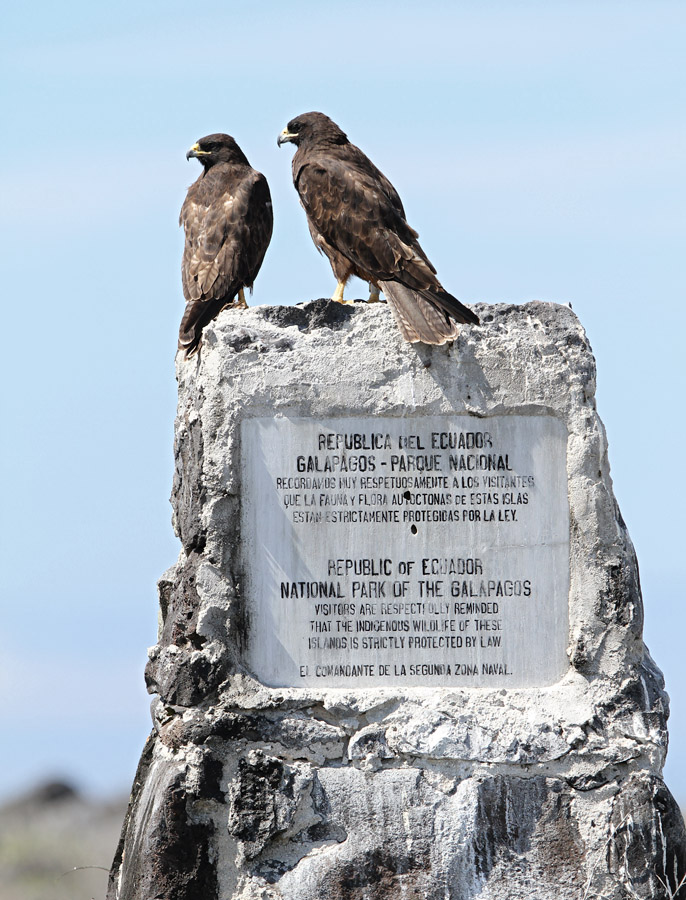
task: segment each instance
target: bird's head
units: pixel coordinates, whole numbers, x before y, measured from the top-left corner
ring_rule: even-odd
[[[286,127],[281,133],[277,140],[278,147],[284,143],[291,142],[299,146],[304,142],[321,141],[326,141],[330,143],[342,144],[347,142],[347,136],[329,117],[319,112],[308,112],[300,115],[289,121]]]
[[[196,142],[186,154],[186,159],[197,158],[206,169],[221,162],[249,164],[247,159],[231,135],[220,133],[215,133],[202,138]]]

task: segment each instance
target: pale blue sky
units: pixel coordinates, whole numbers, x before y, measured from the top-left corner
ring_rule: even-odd
[[[215,131],[229,131],[271,183],[275,209],[275,234],[252,297],[256,304],[291,303],[331,294],[334,285],[327,262],[314,251],[290,178],[291,148],[276,149],[278,131],[297,113],[317,108],[331,115],[393,181],[445,286],[464,301],[570,300],[589,335],[598,363],[598,408],[608,430],[614,487],[639,556],[646,609],[646,641],[667,678],[673,709],[667,783],[685,803],[686,694],[683,675],[684,591],[684,291],[686,112],[686,6],[681,0],[404,3],[134,3],[29,3],[4,10],[0,38],[3,139],[0,145],[1,281],[4,289],[2,570],[3,626],[0,635],[0,683],[4,728],[0,797],[45,775],[62,773],[101,793],[128,788],[149,726],[148,699],[142,686],[146,647],[156,642],[156,578],[177,559],[178,545],[169,523],[175,390],[173,356],[181,311],[179,206],[198,169],[184,154],[197,137]]]

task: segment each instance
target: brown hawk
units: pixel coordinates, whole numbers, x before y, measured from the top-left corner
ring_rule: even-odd
[[[271,195],[265,177],[250,166],[247,159],[233,138],[226,134],[218,133],[201,138],[186,154],[187,159],[197,158],[203,166],[202,173],[189,189],[180,214],[180,222],[186,232],[182,264],[183,292],[187,303],[180,327],[178,345],[188,357],[197,351],[201,343],[203,329],[225,306],[246,307],[244,288],[251,288],[259,271],[271,238],[273,223]]]
[[[338,284],[332,299],[342,303],[345,282],[353,274],[371,283],[370,300],[378,299],[378,289],[384,292],[404,338],[408,341],[441,344],[456,338],[459,323],[479,324],[478,317],[443,288],[436,275],[435,269],[418,243],[418,234],[407,223],[402,203],[393,185],[331,119],[319,112],[309,112],[292,119],[278,138],[278,145],[291,141],[298,147],[292,162],[294,184],[307,215],[310,232],[316,245],[329,259]]]

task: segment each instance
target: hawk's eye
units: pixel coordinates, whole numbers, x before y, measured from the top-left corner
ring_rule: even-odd
[[[300,127],[300,123],[298,122],[292,122],[286,127],[288,127],[288,131],[292,133],[299,131]]]

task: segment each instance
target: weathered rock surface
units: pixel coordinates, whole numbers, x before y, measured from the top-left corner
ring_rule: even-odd
[[[482,327],[465,328],[452,346],[435,348],[403,343],[384,305],[346,307],[319,300],[301,307],[267,307],[225,312],[206,330],[201,356],[178,363],[179,403],[175,442],[174,523],[183,547],[178,561],[160,580],[161,631],[146,672],[153,703],[154,729],[143,754],[110,883],[108,900],[277,900],[375,900],[405,898],[432,900],[569,900],[673,897],[686,871],[686,838],[680,812],[660,777],[667,746],[667,700],[661,675],[642,642],[642,604],[635,555],[612,492],[605,433],[595,409],[595,365],[584,331],[569,308],[543,303],[478,307]],[[334,417],[352,414],[381,416],[549,414],[566,425],[571,545],[568,671],[554,686],[521,689],[373,688],[363,690],[265,687],[242,664],[247,631],[240,566],[240,423],[245,415]]]

